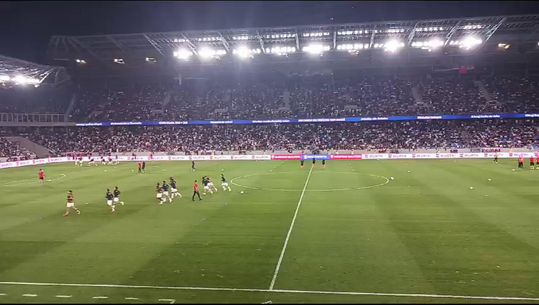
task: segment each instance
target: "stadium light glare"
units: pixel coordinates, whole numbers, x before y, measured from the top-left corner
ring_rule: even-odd
[[[241,46],[233,50],[233,54],[240,58],[241,59],[245,59],[252,58],[254,54],[260,54],[261,50],[257,48],[255,49],[249,49],[249,48],[245,46]]]
[[[38,79],[30,77],[28,77],[19,74],[12,78],[12,80],[15,84],[20,85],[26,85],[30,84],[34,85],[38,85],[40,82]]]
[[[469,50],[474,48],[481,44],[483,42],[482,39],[478,38],[474,36],[467,36],[460,42],[459,47]]]
[[[224,50],[219,49],[215,50],[207,47],[202,47],[198,52],[199,55],[201,59],[206,60],[213,59],[211,58],[219,57],[226,54],[226,51]]]
[[[11,80],[11,77],[8,75],[0,75],[0,82],[6,82]]]
[[[507,50],[508,49],[509,49],[511,45],[510,44],[502,43],[498,43],[498,48]]]
[[[266,48],[266,53],[273,54],[280,56],[291,54],[296,52],[296,48],[295,47],[287,46],[273,46],[269,48]]]
[[[325,52],[330,50],[330,48],[328,45],[316,44],[311,44],[304,47],[303,46],[303,51],[310,54],[315,55],[321,55]]]
[[[157,61],[155,58],[151,57],[147,57],[146,56],[145,61],[151,63],[156,63]]]
[[[175,57],[182,60],[189,60],[189,59],[193,54],[192,52],[186,49],[179,49],[173,52],[174,57]]]
[[[113,62],[119,64],[123,64],[121,65],[125,64],[125,62],[122,58],[115,58],[113,61]]]
[[[83,59],[76,59],[75,62],[81,64],[86,64],[86,61]]]
[[[395,39],[392,39],[388,41],[383,45],[385,51],[387,52],[394,53],[401,49],[403,46],[404,48],[404,43]]]

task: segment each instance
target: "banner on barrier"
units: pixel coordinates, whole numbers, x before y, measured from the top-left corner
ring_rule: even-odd
[[[351,154],[349,155],[330,155],[330,160],[360,160],[362,159],[362,155],[360,154]]]
[[[292,154],[288,155],[271,155],[271,160],[301,160],[302,156],[301,154]]]

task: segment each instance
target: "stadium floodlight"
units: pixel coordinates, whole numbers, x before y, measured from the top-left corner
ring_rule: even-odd
[[[325,45],[314,43],[303,47],[303,49],[302,50],[307,53],[315,55],[321,55],[325,52],[330,50],[330,47],[327,45]]]
[[[15,84],[20,85],[29,85],[27,84],[37,85],[40,83],[39,79],[24,76],[19,74],[19,75],[14,76],[12,80]]]
[[[233,54],[240,58],[241,59],[245,59],[252,58],[254,54],[260,54],[261,52],[261,50],[257,48],[255,49],[249,49],[249,48],[245,46],[241,46],[233,50]]]
[[[392,39],[384,43],[383,47],[386,52],[394,53],[401,49],[403,46],[404,48],[404,43],[395,39]]]
[[[8,75],[0,75],[0,82],[7,82],[11,80],[11,77]]]
[[[173,52],[174,57],[175,57],[182,60],[189,60],[189,59],[193,54],[190,50],[186,49],[179,49]]]
[[[125,61],[121,58],[116,58],[112,61],[115,63],[120,64],[125,64]]]
[[[266,48],[266,53],[273,54],[280,56],[291,54],[296,52],[296,48],[291,46],[273,46],[269,48]]]
[[[469,50],[476,47],[482,43],[483,42],[482,39],[478,38],[474,36],[467,36],[460,42],[459,47]]]
[[[75,62],[81,64],[86,64],[86,61],[83,59],[75,59]]]
[[[364,43],[349,43],[347,44],[343,44],[337,45],[336,49],[339,51],[347,51],[351,53],[355,53],[359,50],[367,49],[369,48],[369,44],[368,43],[362,44]]]
[[[226,53],[226,51],[221,49],[219,49],[215,50],[208,47],[203,47],[197,52],[201,59],[206,60],[207,60],[227,54]]]
[[[498,43],[498,48],[502,49],[506,49],[505,50],[510,48],[510,44],[502,43]]]
[[[156,63],[157,61],[155,58],[151,57],[147,57],[146,56],[145,61],[151,63]]]

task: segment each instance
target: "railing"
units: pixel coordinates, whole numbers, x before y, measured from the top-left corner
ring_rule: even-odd
[[[0,126],[70,126],[75,124],[71,122],[67,122],[67,117],[65,114],[57,113],[0,113]]]

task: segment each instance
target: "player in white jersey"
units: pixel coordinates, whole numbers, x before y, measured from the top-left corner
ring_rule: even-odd
[[[224,178],[224,174],[221,174],[221,178],[222,182],[221,184],[224,192],[225,191],[227,191],[225,190],[231,191],[231,189],[225,177]]]

